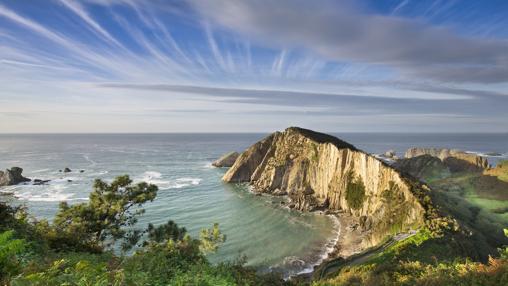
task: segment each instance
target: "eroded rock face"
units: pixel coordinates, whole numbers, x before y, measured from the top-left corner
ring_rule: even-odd
[[[31,181],[31,180],[22,176],[23,169],[18,167],[12,167],[11,170],[7,169],[4,171],[0,171],[0,186],[16,185],[17,184],[24,182]]]
[[[425,181],[432,178],[444,178],[450,176],[450,171],[448,167],[445,163],[438,158],[427,154],[419,156],[397,160],[392,166],[402,172],[404,172],[414,177]]]
[[[396,170],[372,156],[356,149],[353,145],[328,135],[299,128],[293,127],[281,132],[276,132],[250,147],[239,157],[222,179],[227,182],[249,182],[257,192],[267,193],[286,192],[295,208],[304,211],[319,209],[340,210],[345,211],[362,220],[371,233],[363,243],[366,247],[379,244],[387,235],[424,224],[424,210],[418,199],[412,193],[413,186]]]
[[[479,172],[489,167],[488,159],[482,157],[475,154],[470,154],[460,150],[452,149],[426,148],[411,148],[406,151],[405,156],[406,158],[410,158],[419,156],[424,155],[430,155],[438,158],[442,160],[448,167],[452,172],[457,172],[468,171]]]
[[[237,152],[231,152],[224,155],[212,163],[213,166],[218,167],[230,167],[234,164],[236,160],[239,156],[240,154]]]

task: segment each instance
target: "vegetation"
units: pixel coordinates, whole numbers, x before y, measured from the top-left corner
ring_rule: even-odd
[[[338,271],[329,277],[313,283],[314,286],[335,285],[493,285],[508,285],[508,267],[507,250],[503,250],[500,258],[494,258],[490,257],[487,263],[474,262],[464,257],[461,242],[453,237],[435,237],[429,229],[423,229],[413,236],[397,243],[365,262],[360,264],[346,264]]]
[[[214,265],[207,260],[206,253],[216,251],[226,238],[221,232],[217,223],[212,228],[202,230],[198,238],[191,237],[185,229],[170,221],[163,225],[155,226],[151,224],[144,230],[134,229],[138,216],[143,213],[142,205],[156,197],[157,186],[145,183],[133,184],[128,176],[120,176],[109,184],[100,180],[96,180],[88,202],[74,205],[61,204],[53,223],[44,220],[38,221],[29,218],[23,207],[13,207],[0,203],[0,285],[283,285],[287,283],[275,274],[257,275],[255,269],[243,266],[243,260]],[[127,256],[125,251],[134,247],[134,252]],[[119,248],[123,250],[120,254],[114,250]]]
[[[355,177],[351,171],[348,175],[348,182],[345,195],[349,207],[356,210],[362,207],[366,197],[365,192],[365,186],[361,177]]]

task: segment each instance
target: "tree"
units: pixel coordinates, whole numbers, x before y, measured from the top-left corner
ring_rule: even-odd
[[[109,184],[99,179],[95,180],[94,189],[89,197],[89,202],[69,206],[66,202],[60,203],[60,209],[55,218],[54,222],[54,226],[60,237],[64,241],[73,241],[73,238],[79,238],[80,243],[92,248],[100,250],[110,246],[120,239],[133,239],[140,236],[134,235],[139,231],[127,229],[137,223],[137,217],[145,212],[141,207],[145,202],[153,200],[156,196],[158,188],[157,186],[143,182],[133,185],[129,176],[125,175],[116,178]]]

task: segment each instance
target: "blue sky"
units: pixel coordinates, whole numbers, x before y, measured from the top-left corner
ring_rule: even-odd
[[[168,0],[141,1],[135,0],[2,0],[0,4],[0,132],[265,132],[298,126],[324,131],[355,132],[508,132],[508,1],[399,0],[387,1],[308,1]]]

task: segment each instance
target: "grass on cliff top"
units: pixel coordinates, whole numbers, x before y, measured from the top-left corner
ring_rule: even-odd
[[[460,240],[454,236],[433,237],[429,230],[422,229],[417,234],[402,241],[396,243],[361,265],[351,265],[343,267],[331,277],[318,281],[313,282],[313,286],[338,285],[448,285],[508,285],[508,261],[504,255],[499,259],[491,259],[485,264],[478,262],[473,262],[464,257],[462,249],[468,245],[462,245]]]

